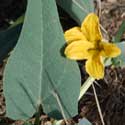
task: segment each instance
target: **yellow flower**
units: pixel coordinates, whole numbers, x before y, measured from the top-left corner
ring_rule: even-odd
[[[114,57],[118,56],[121,52],[121,51],[115,44],[109,43],[103,40],[102,34],[101,34],[99,26],[99,20],[96,14],[92,13],[90,13],[85,19],[82,24],[81,27],[75,27],[70,29],[66,31],[64,35],[68,45],[67,46],[65,50],[65,54],[67,58],[75,60],[81,60],[85,59],[87,60],[85,65],[86,71],[90,76],[96,79],[102,79],[104,76],[104,66],[103,62],[102,57],[106,58],[107,57]]]

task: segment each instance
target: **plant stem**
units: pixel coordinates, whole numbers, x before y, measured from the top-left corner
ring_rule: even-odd
[[[56,99],[61,111],[61,113],[63,117],[66,124],[67,125],[67,121],[63,108],[59,97],[57,93],[54,91],[53,94]]]
[[[42,106],[40,105],[38,105],[36,114],[35,119],[34,125],[40,125],[40,115],[42,110]]]
[[[78,99],[79,101],[86,92],[92,84],[93,83],[95,79],[91,77],[89,77],[83,84],[81,88],[80,89],[80,94]]]
[[[102,124],[103,125],[105,125],[102,113],[99,102],[96,92],[94,85],[93,83],[92,85],[93,90],[95,97],[95,99],[97,106],[99,114]]]

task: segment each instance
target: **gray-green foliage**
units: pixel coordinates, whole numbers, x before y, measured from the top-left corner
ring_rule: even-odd
[[[121,41],[122,36],[125,32],[125,21],[123,21],[115,37],[115,38],[114,42],[117,43]]]
[[[116,43],[121,50],[121,55],[113,59],[112,58],[112,63],[116,66],[118,66],[125,67],[125,41],[121,41],[122,36],[125,32],[125,21],[123,21],[114,39],[114,43]]]
[[[12,54],[7,63],[4,75],[4,93],[6,100],[6,104],[7,116],[8,116],[14,119],[27,119],[33,115],[36,111],[39,105],[42,104],[44,112],[57,119],[62,118],[61,113],[62,115],[61,108],[63,109],[63,113],[65,114],[67,118],[73,116],[77,113],[78,102],[77,102],[79,94],[80,86],[80,75],[78,67],[76,63],[68,60],[62,57],[60,51],[61,47],[64,45],[65,41],[63,37],[63,32],[60,25],[57,12],[56,5],[54,0],[29,0],[27,10],[21,35],[19,40]],[[60,102],[61,104],[62,107],[60,107]]]
[[[84,118],[80,120],[78,124],[79,125],[93,125],[85,118]]]
[[[125,41],[121,41],[123,42],[116,43],[117,45],[121,50],[121,54],[117,57],[112,59],[112,63],[116,66],[125,67]]]
[[[77,21],[78,24],[82,24],[81,23],[86,15],[91,12],[94,12],[94,7],[93,0],[56,0],[58,5],[62,7],[75,21]]]

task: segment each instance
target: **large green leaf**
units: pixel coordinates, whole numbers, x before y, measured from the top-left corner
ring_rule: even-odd
[[[20,25],[22,24],[18,25],[12,28],[5,30],[6,31],[1,31],[0,34],[0,64],[2,62],[4,58],[8,55],[8,52],[12,50],[16,44],[17,42],[21,31],[22,25]]]
[[[20,38],[16,47],[8,61],[5,71],[4,76],[4,92],[6,100],[7,115],[14,119],[26,119],[32,116],[36,111],[38,105],[42,104],[44,112],[51,116],[57,118],[61,119],[61,111],[68,117],[75,115],[77,112],[77,103],[80,87],[80,75],[79,70],[76,63],[66,59],[60,55],[60,50],[62,46],[63,46],[65,42],[63,37],[63,33],[59,22],[55,0],[29,0],[27,10],[25,17],[23,28]]]
[[[71,15],[73,19],[77,21],[77,23],[81,24],[81,23],[86,15],[91,12],[94,12],[94,7],[93,0],[56,0],[58,5],[60,5],[65,11]]]

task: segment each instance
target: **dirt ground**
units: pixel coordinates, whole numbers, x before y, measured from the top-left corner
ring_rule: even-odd
[[[110,66],[106,68],[105,72],[105,76],[103,80],[95,81],[95,86],[101,107],[101,108],[105,123],[105,125],[125,125],[125,68],[115,67]],[[107,33],[110,38],[110,39],[115,36],[123,20],[125,20],[125,0],[102,0],[101,3],[101,23],[107,32]],[[0,30],[6,29],[10,24],[8,23],[10,20],[14,20],[18,17],[24,12],[25,12],[26,4],[26,0],[9,0],[11,2],[6,2],[7,0],[3,0],[0,4]],[[79,113],[81,117],[85,117],[93,123],[93,125],[102,125],[97,108],[94,95],[93,90],[91,87],[80,101],[78,109],[79,109]],[[5,100],[3,94],[3,86],[2,79],[3,77],[4,63],[0,65],[0,125],[15,123],[15,125],[20,125],[23,123],[20,121],[14,121],[10,119],[5,117],[6,111],[5,104]],[[69,16],[66,15],[68,20],[65,21],[61,19],[62,25],[69,23],[69,25],[67,26],[63,26],[65,30],[66,29],[69,28],[76,24],[73,20],[71,20]],[[81,69],[82,78],[83,82],[88,76],[84,71],[85,70]],[[125,34],[121,37],[121,41],[125,40]],[[83,62],[78,63],[83,65]],[[107,37],[105,33],[104,35]]]

